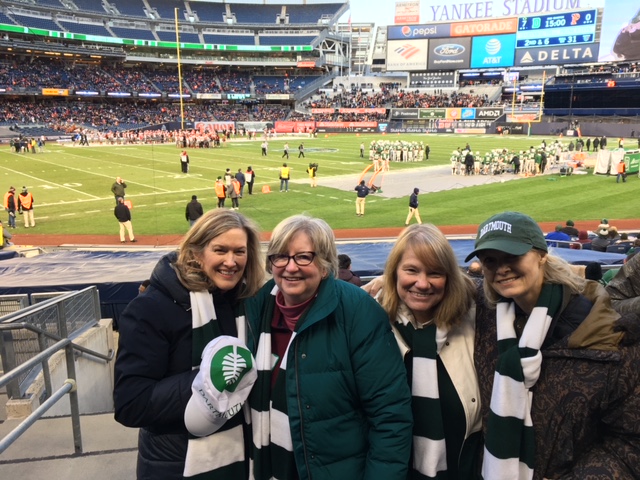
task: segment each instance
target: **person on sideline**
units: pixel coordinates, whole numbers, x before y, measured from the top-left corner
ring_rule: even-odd
[[[360,158],[364,158],[365,147],[364,142],[361,142],[360,147]]]
[[[298,148],[299,152],[298,158],[303,157],[301,158],[305,158],[304,145],[305,144],[301,143]]]
[[[626,174],[626,165],[623,158],[622,158],[617,166],[617,174],[616,183],[619,183],[621,178],[623,182],[625,184],[627,175]]]
[[[264,140],[261,144],[261,156],[267,156],[268,152],[268,144],[267,140]]]
[[[4,196],[4,200],[3,205],[8,214],[8,227],[14,229],[16,228],[16,213],[18,209],[17,200],[15,196],[15,189],[12,185]]]
[[[362,281],[358,275],[354,274],[351,270],[351,259],[348,255],[344,254],[338,254],[338,263],[339,267],[338,276],[339,279],[355,285],[359,287],[362,286]]]
[[[405,226],[408,226],[411,219],[415,216],[416,220],[418,224],[422,224],[421,218],[418,210],[419,204],[418,197],[419,189],[414,187],[413,192],[410,196],[409,205],[409,212],[405,222]]]
[[[117,219],[120,225],[120,229],[119,234],[121,243],[125,244],[125,228],[128,234],[130,242],[137,242],[134,236],[132,226],[130,209],[124,204],[124,200],[121,196],[118,200],[118,204],[114,209],[114,215]]]
[[[249,398],[253,436],[252,458],[256,480],[277,479],[369,479],[406,480],[411,444],[411,399],[404,367],[384,310],[361,289],[337,279],[338,262],[334,233],[324,220],[298,215],[282,220],[274,229],[267,251],[266,269],[273,276],[254,298],[248,299],[245,303],[250,332],[256,332],[255,343],[248,345],[256,357],[258,378]]]
[[[187,429],[185,414],[193,392],[192,385],[199,374],[202,354],[209,342],[222,336],[235,337],[246,344],[246,329],[242,307],[244,299],[255,294],[264,282],[264,270],[261,260],[259,233],[255,225],[238,212],[226,209],[214,209],[206,213],[185,235],[178,250],[162,257],[153,271],[147,291],[132,300],[119,319],[119,345],[115,368],[114,406],[116,420],[126,426],[139,429],[137,471],[137,479],[181,480],[185,477],[247,479],[248,475],[244,440],[242,412],[229,418],[227,413],[217,417],[229,419],[214,433],[197,438]],[[211,469],[218,469],[219,476],[207,475]]]
[[[181,155],[180,156],[181,172],[185,174],[189,172],[189,156],[186,151],[182,151]]]
[[[191,227],[203,214],[203,208],[200,202],[198,202],[196,195],[192,195],[191,200],[186,207],[185,216]]]
[[[370,189],[365,185],[365,181],[361,180],[359,184],[353,189],[357,192],[356,205],[356,216],[364,216],[365,210],[365,204],[367,195],[370,193]]]
[[[240,186],[239,198],[243,198],[244,189],[246,182],[246,177],[241,168],[240,167],[235,175],[235,179],[239,182]]]
[[[384,284],[376,299],[390,316],[393,331],[403,356],[413,397],[413,452],[410,467],[414,473],[408,478],[423,478],[476,479],[482,446],[481,431],[480,392],[474,366],[475,284],[459,267],[454,251],[444,235],[433,224],[414,224],[402,231],[387,259],[384,275]]]
[[[285,158],[289,159],[289,145],[287,141],[284,145],[283,150],[283,154],[281,158]]]
[[[217,204],[217,208],[224,208],[227,192],[227,188],[223,181],[221,176],[218,176],[215,185],[215,190],[216,196],[218,200]]]
[[[111,188],[111,190],[115,197],[116,205],[118,204],[118,198],[125,198],[125,189],[128,187],[124,180],[120,177],[116,177],[116,179]]]
[[[533,218],[518,212],[504,212],[493,216],[479,226],[474,248],[465,261],[477,256],[482,264],[484,280],[477,304],[475,351],[475,363],[480,387],[485,449],[482,471],[484,479],[623,478],[640,478],[640,369],[640,346],[637,333],[638,317],[622,317],[611,308],[610,300],[602,285],[577,275],[565,261],[548,253],[543,233]]]
[[[287,163],[283,163],[282,167],[280,169],[280,173],[279,177],[280,181],[280,192],[284,192],[282,191],[289,192],[288,187],[290,176],[290,167],[288,167]]]
[[[24,228],[35,227],[34,210],[34,199],[32,194],[28,191],[26,186],[23,186],[22,190],[18,197],[18,211],[23,214]]]
[[[252,196],[254,182],[256,177],[255,172],[253,171],[251,166],[248,166],[246,171],[245,174],[245,179],[248,190],[248,194]]]
[[[317,187],[317,173],[318,165],[315,163],[310,163],[308,168],[306,170],[309,176],[310,181],[310,185],[312,188]]]
[[[231,184],[228,190],[230,199],[232,200],[232,209],[239,209],[239,200],[241,189],[240,183],[235,177],[231,179]]]

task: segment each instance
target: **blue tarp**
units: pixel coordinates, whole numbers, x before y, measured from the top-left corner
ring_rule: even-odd
[[[113,318],[117,324],[119,315],[131,299],[137,295],[140,283],[149,277],[156,263],[168,250],[135,252],[125,251],[73,251],[45,254],[28,258],[13,258],[0,262],[0,294],[33,293],[78,290],[95,284],[99,292],[103,318]],[[346,243],[338,245],[339,253],[348,254],[352,261],[352,270],[361,277],[380,275],[383,272],[386,260],[394,242],[379,242]],[[626,257],[622,254],[557,248],[550,251],[574,264],[584,264],[596,262],[606,265],[621,265]],[[461,267],[466,265],[464,259],[473,248],[473,240],[452,240],[451,242]]]

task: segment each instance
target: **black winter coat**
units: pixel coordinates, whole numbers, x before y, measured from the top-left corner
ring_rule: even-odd
[[[192,368],[192,322],[189,292],[179,281],[171,264],[177,259],[177,253],[173,252],[160,259],[151,276],[151,283],[145,292],[131,301],[119,319],[119,345],[115,368],[114,404],[116,421],[128,427],[140,428],[138,448],[137,478],[141,480],[162,480],[182,479],[188,438],[187,430],[184,424],[184,412],[191,395],[191,385],[198,371]],[[233,311],[229,297],[214,294],[214,304],[223,334],[237,336]]]

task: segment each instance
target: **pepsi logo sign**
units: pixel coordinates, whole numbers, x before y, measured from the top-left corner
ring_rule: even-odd
[[[461,45],[457,44],[444,44],[434,48],[434,53],[440,56],[456,56],[461,54],[465,52],[465,47]]]

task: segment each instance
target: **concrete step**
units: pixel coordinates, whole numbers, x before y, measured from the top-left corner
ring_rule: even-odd
[[[4,479],[39,480],[46,478],[57,480],[88,478],[95,480],[135,480],[135,473],[137,450],[137,429],[131,429],[118,424],[113,418],[113,413],[81,416],[81,426],[83,453],[79,455],[74,454],[74,448],[71,419],[67,417],[47,418],[38,420],[0,456],[0,478]],[[22,421],[9,419],[0,424],[0,438],[4,437]]]

